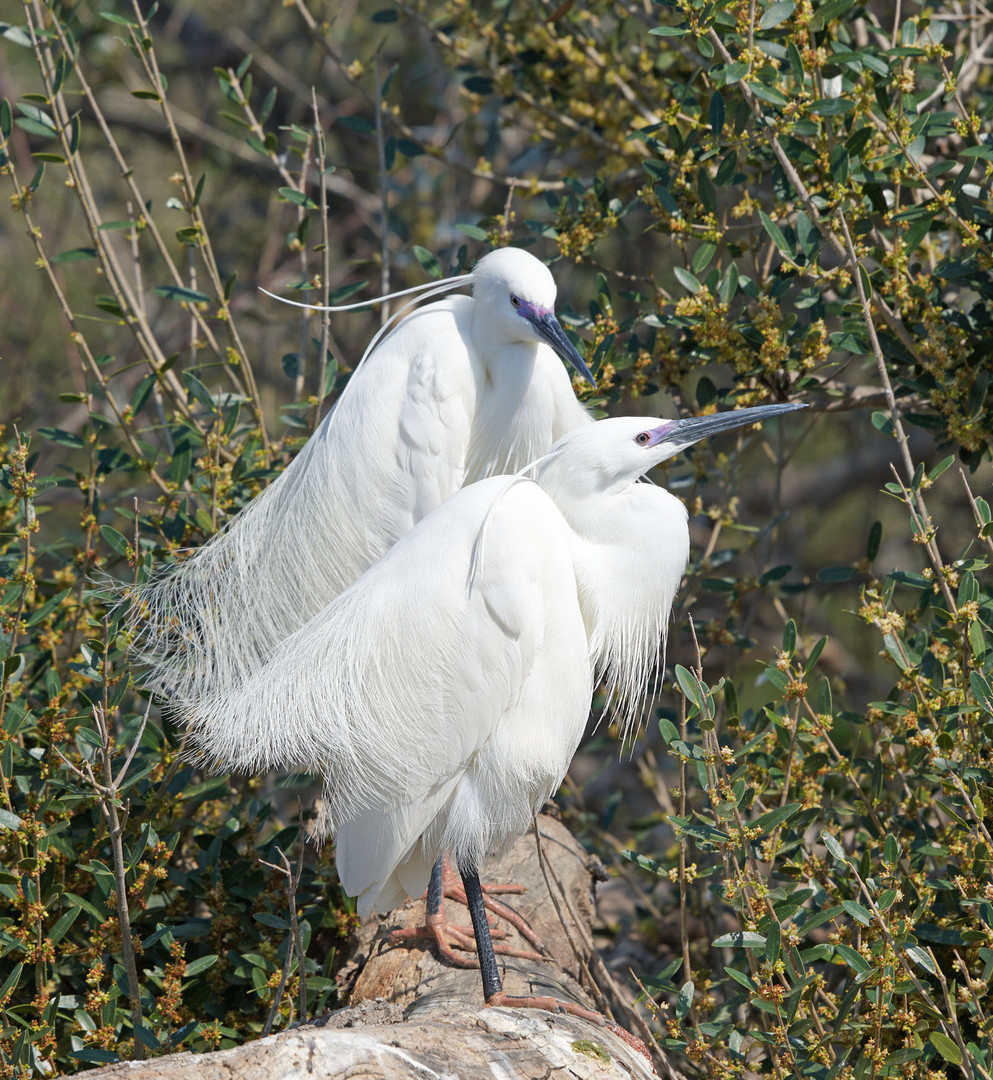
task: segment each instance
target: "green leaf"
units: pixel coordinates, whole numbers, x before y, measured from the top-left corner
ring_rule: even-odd
[[[7,996],[12,989],[16,986],[20,979],[24,967],[23,963],[18,963],[11,972],[0,988],[0,999],[7,1000]]]
[[[768,932],[765,950],[765,960],[769,963],[774,963],[779,959],[781,947],[781,928],[778,921],[772,921]]]
[[[705,269],[712,259],[716,252],[717,248],[715,244],[704,241],[698,248],[693,257],[691,264],[694,274],[699,274]]]
[[[54,120],[43,110],[36,106],[21,102],[17,106],[19,111],[22,115],[35,123],[41,129],[41,133],[50,136],[56,133],[58,129]]]
[[[871,525],[867,545],[867,559],[871,562],[877,557],[882,537],[882,524],[877,520]]]
[[[264,125],[271,113],[275,103],[277,95],[277,90],[275,86],[269,90],[260,107],[258,117],[260,125]]]
[[[963,1061],[961,1051],[955,1042],[943,1033],[936,1031],[932,1031],[929,1036],[929,1041],[945,1061],[955,1065],[961,1065]]]
[[[691,273],[682,267],[676,266],[673,269],[674,275],[683,287],[689,292],[693,294],[698,293],[702,287],[698,279]]]
[[[913,666],[907,655],[906,650],[900,640],[894,635],[890,633],[883,634],[883,641],[885,649],[901,671],[908,672]]]
[[[804,676],[809,675],[816,665],[825,647],[828,640],[827,636],[822,636],[811,650],[808,658],[804,666]]]
[[[290,927],[289,923],[284,919],[271,913],[265,912],[258,912],[253,915],[254,920],[264,925],[275,929],[284,930],[288,930]]]
[[[363,134],[372,134],[375,130],[375,126],[369,121],[362,117],[351,115],[353,116],[346,116],[338,117],[336,122],[341,126],[347,129]]]
[[[100,530],[101,534],[106,542],[119,554],[126,557],[130,557],[130,549],[127,539],[116,529],[109,525],[101,525]]]
[[[214,399],[205,385],[194,375],[190,371],[185,371],[182,377],[185,384],[192,397],[207,409],[214,409]]]
[[[816,101],[808,107],[808,112],[817,116],[827,117],[840,116],[852,110],[855,103],[851,100],[840,98],[829,98]]]
[[[107,917],[108,913],[101,910],[88,900],[71,892],[64,893],[65,901],[85,911],[95,920],[97,925],[102,924]]]
[[[41,606],[26,622],[29,627],[37,625],[50,615],[66,598],[73,589],[69,588],[62,591],[52,597]]]
[[[780,25],[791,16],[796,6],[793,0],[779,0],[779,2],[773,3],[764,13],[759,21],[758,26],[760,30],[768,30]]]
[[[931,974],[937,975],[937,970],[931,956],[924,949],[916,945],[906,947],[906,954],[919,966],[923,968]]]
[[[16,830],[22,825],[22,819],[15,814],[5,809],[0,808],[0,827],[12,830]]]
[[[486,239],[488,235],[486,231],[478,226],[469,224],[456,224],[456,229],[471,239],[481,241]]]
[[[684,1019],[688,1014],[692,1005],[695,990],[694,984],[691,980],[684,983],[678,995],[674,1011],[676,1018],[680,1020]]]
[[[754,823],[754,827],[761,829],[762,836],[771,831],[797,813],[804,805],[800,802],[795,802],[772,810],[764,814]]]
[[[298,205],[307,209],[319,209],[318,204],[305,193],[288,186],[283,186],[278,189],[279,194],[283,200]]]
[[[425,153],[423,146],[414,140],[407,138],[396,138],[396,151],[406,157],[412,159]]]
[[[758,98],[766,103],[779,106],[783,106],[787,104],[789,99],[777,89],[770,87],[759,81],[754,81],[749,84],[753,94]]]
[[[120,1060],[118,1053],[94,1047],[87,1047],[82,1049],[70,1051],[70,1056],[80,1061],[91,1063],[115,1063]],[[104,14],[105,18],[109,16]]]
[[[831,566],[822,568],[816,572],[816,578],[819,582],[827,584],[836,584],[846,582],[855,576],[856,572],[854,568],[850,566]]]
[[[746,931],[734,931],[720,937],[712,942],[712,948],[765,949],[767,940],[765,936],[754,932]]]
[[[760,219],[765,230],[772,240],[775,245],[785,257],[792,261],[793,254],[786,240],[784,235],[776,223],[771,220],[761,209],[759,212]]]
[[[693,822],[675,815],[670,815],[668,820],[679,833],[693,837],[698,840],[713,844],[727,843],[731,838],[727,833],[701,822]]]
[[[921,1056],[922,1051],[912,1047],[897,1050],[887,1056],[884,1063],[887,1067],[906,1063],[915,1060]]]
[[[837,839],[828,832],[821,832],[821,839],[831,856],[835,859],[843,862],[847,861],[845,853]]]
[[[679,731],[671,721],[664,717],[661,717],[658,722],[660,732],[666,744],[670,745],[679,738]]]
[[[903,238],[903,241],[908,255],[915,250],[929,231],[934,218],[934,214],[929,214],[914,221],[907,230]]]
[[[443,274],[440,264],[434,254],[425,248],[418,245],[413,245],[413,252],[420,265],[424,268],[431,277],[440,279]]]
[[[856,0],[830,0],[815,11],[815,17],[811,24],[816,29],[820,29],[836,18],[849,10],[854,4]]]
[[[872,924],[872,915],[870,911],[861,904],[855,901],[846,900],[842,902],[843,909],[854,919],[862,925],[867,926]]]
[[[40,434],[51,441],[57,444],[75,449],[83,448],[85,444],[84,440],[77,434],[58,428],[44,427],[38,429]]]
[[[82,909],[77,906],[71,908],[62,915],[48,933],[47,937],[56,945],[65,935],[79,915]]]
[[[97,252],[95,248],[87,247],[80,247],[78,248],[70,249],[51,257],[50,261],[54,264],[81,261],[91,259],[97,257]]]
[[[152,1031],[140,1024],[135,1027],[134,1032],[137,1040],[144,1044],[148,1049],[155,1050],[160,1049],[161,1045],[158,1039]]]
[[[694,674],[681,665],[676,665],[674,670],[679,685],[683,693],[701,712],[705,711],[704,695],[700,683]]]
[[[993,688],[981,673],[974,671],[970,673],[969,680],[970,686],[978,701],[987,712],[993,713]]]
[[[15,125],[27,132],[41,137],[48,138],[52,137],[56,133],[45,124],[29,118],[23,117],[19,117],[14,120]]]
[[[5,97],[0,102],[0,133],[2,133],[4,139],[9,139],[12,131],[12,113],[9,101]]]
[[[842,944],[837,944],[834,946],[836,955],[841,957],[848,966],[859,973],[864,973],[871,970],[871,965],[852,947]]]
[[[171,285],[157,287],[153,290],[156,294],[177,302],[200,303],[210,303],[210,297],[203,292],[183,287]]]
[[[709,109],[709,121],[713,132],[715,136],[719,137],[723,128],[726,113],[724,100],[719,91],[715,91],[711,98]]]
[[[215,953],[210,955],[202,956],[188,964],[185,969],[184,978],[189,978],[197,975],[207,970],[215,964],[219,957]]]
[[[747,989],[751,990],[755,990],[755,985],[751,978],[745,973],[738,970],[732,967],[728,966],[724,970],[732,979]]]
[[[796,45],[793,41],[790,41],[787,47],[787,56],[790,67],[797,84],[802,87],[805,81],[805,74],[802,62],[802,58]]]

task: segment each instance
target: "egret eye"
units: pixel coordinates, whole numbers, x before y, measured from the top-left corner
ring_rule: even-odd
[[[635,442],[640,445],[645,445],[649,443],[651,439],[651,434],[648,432],[640,432],[635,438]]]
[[[520,300],[517,296],[512,294],[510,298],[511,304],[516,308],[518,308],[520,304]]]

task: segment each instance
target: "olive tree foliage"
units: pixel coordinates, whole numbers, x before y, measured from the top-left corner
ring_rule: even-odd
[[[181,735],[138,688],[123,637],[92,581],[101,571],[126,579],[205,541],[282,469],[340,393],[380,315],[302,316],[258,294],[256,286],[327,305],[460,271],[494,244],[523,243],[554,266],[563,310],[598,376],[594,410],[687,413],[796,398],[814,407],[778,432],[696,447],[661,477],[688,502],[695,548],[669,642],[670,677],[653,726],[634,749],[632,812],[575,792],[565,800],[570,819],[638,890],[630,927],[650,961],[637,975],[655,1051],[694,1076],[991,1076],[993,661],[989,477],[993,18],[982,4],[784,0],[469,3],[465,0],[213,5],[203,11],[109,0],[68,7],[31,0],[0,26],[0,174],[9,194],[0,229],[2,482],[0,504],[0,1077],[32,1076],[130,1057],[235,1044],[338,999],[332,977],[352,919],[325,854],[306,849],[292,797],[265,781],[199,775],[183,761]]]

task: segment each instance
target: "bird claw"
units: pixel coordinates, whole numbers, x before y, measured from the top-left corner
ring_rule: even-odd
[[[540,937],[520,914],[498,900],[494,898],[494,894],[523,894],[526,890],[523,885],[512,883],[510,884],[482,885],[484,905],[489,912],[513,926],[518,932],[534,949],[535,953],[521,953],[509,954],[531,959],[546,959],[547,955]],[[442,880],[442,892],[444,897],[468,906],[468,902],[464,888],[452,870],[446,857],[443,861]],[[506,936],[505,931],[500,936]]]
[[[433,943],[439,955],[451,965],[461,968],[478,968],[479,964],[475,939],[471,928],[460,927],[449,923],[443,913],[428,915],[424,925],[408,928],[399,928],[392,931],[387,940],[392,943],[405,944],[425,940]],[[521,959],[540,960],[545,959],[534,951],[518,949],[496,942],[493,947],[496,953]],[[506,931],[499,928],[491,929],[491,935],[498,939],[506,937]],[[470,956],[461,955],[454,950],[474,954]]]

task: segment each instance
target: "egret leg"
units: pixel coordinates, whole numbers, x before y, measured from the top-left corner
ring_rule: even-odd
[[[443,910],[443,901],[453,884],[445,879],[452,876],[446,861],[439,857],[433,866],[426,896],[426,917],[424,926],[393,930],[389,939],[394,942],[407,942],[417,940],[428,940],[432,942],[443,959],[454,966],[465,968],[474,968],[478,966],[477,956],[460,955],[456,949],[464,953],[476,953],[477,947],[473,929],[454,925],[448,922]],[[515,949],[501,943],[494,948],[502,954],[524,959],[541,960],[543,956],[529,950]],[[487,922],[488,938],[506,936],[503,930],[495,930],[491,933]],[[457,899],[465,896],[457,888],[453,897]]]
[[[491,938],[482,888],[475,867],[459,867],[474,928],[485,1001],[487,1005],[517,1008],[535,1008],[553,1012],[564,1012],[610,1028],[616,1034],[648,1057],[648,1050],[641,1041],[617,1025],[610,1022],[601,1014],[572,1002],[564,1001],[548,996],[520,996],[508,995],[504,991]]]

